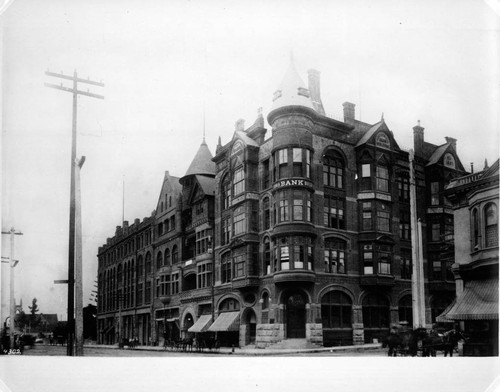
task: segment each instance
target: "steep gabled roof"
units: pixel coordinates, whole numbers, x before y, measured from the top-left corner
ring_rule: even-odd
[[[376,132],[383,126],[381,125],[386,123],[382,120],[381,121],[372,126],[361,138],[356,145],[356,147],[366,143],[374,134]]]
[[[429,161],[426,165],[426,166],[430,166],[437,163],[446,151],[451,144],[450,143],[446,143],[446,144],[440,146],[436,148],[432,154],[429,159]]]
[[[202,194],[205,196],[215,196],[215,178],[199,175],[194,176],[195,180],[195,185],[191,188],[190,192],[187,196],[188,203],[191,204],[196,199],[198,194]]]
[[[156,211],[161,214],[160,210],[159,205],[163,199],[164,195],[168,193],[169,193],[167,188],[171,186],[174,196],[180,194],[182,190],[182,187],[180,183],[180,179],[178,177],[172,176],[170,175],[168,171],[166,171],[165,174],[160,193],[158,198]]]
[[[375,124],[366,131],[356,145],[356,147],[360,146],[366,143],[374,136],[376,132],[380,131],[384,131],[388,133],[391,139],[391,142],[394,147],[394,148],[399,149],[399,147],[391,132],[388,127],[383,118],[379,122]]]
[[[235,131],[233,138],[233,140],[238,138],[242,140],[247,146],[252,146],[259,147],[258,143],[247,135],[245,131]]]

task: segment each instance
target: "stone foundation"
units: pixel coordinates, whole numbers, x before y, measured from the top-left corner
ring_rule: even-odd
[[[284,339],[284,324],[258,324],[256,328],[256,348],[265,348]]]
[[[306,338],[308,342],[320,345],[323,345],[323,335],[322,324],[320,323],[307,323],[306,326]]]

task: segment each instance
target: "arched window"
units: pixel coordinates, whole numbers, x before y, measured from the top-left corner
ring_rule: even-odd
[[[220,303],[219,307],[219,311],[221,312],[236,311],[240,309],[240,305],[238,301],[236,299],[232,298],[227,298]]]
[[[156,262],[156,268],[158,269],[162,267],[163,265],[163,256],[161,250],[159,253],[158,251]]]
[[[228,253],[223,254],[221,257],[221,282],[223,283],[227,283],[231,281],[231,259],[229,251]]]
[[[389,149],[390,147],[390,142],[388,136],[384,133],[382,132],[378,134],[376,138],[376,145],[379,147],[381,147]]]
[[[270,275],[272,270],[271,265],[271,243],[269,238],[265,236],[263,243],[263,261],[264,261],[263,265],[263,269],[264,275]]]
[[[170,251],[167,247],[167,249],[165,249],[165,253],[164,258],[165,266],[169,266],[171,265],[170,262]]]
[[[446,153],[443,160],[444,166],[454,169],[455,169],[456,165],[455,164],[455,160],[452,154],[448,153]]]
[[[117,280],[118,278],[118,284],[121,284],[122,282],[122,266],[120,263],[118,266]]]
[[[266,230],[270,229],[271,224],[270,219],[270,204],[269,199],[267,196],[263,201],[263,229]]]
[[[146,269],[145,273],[147,274],[151,273],[152,263],[151,259],[151,255],[149,252],[146,254],[145,263],[145,269]]]
[[[331,150],[326,153],[323,157],[323,176],[324,186],[328,186],[338,188],[344,188],[344,176],[345,164],[342,155],[337,151]]]
[[[225,210],[229,208],[231,203],[231,197],[230,193],[231,185],[229,175],[226,174],[223,179],[222,181],[221,190],[221,210]]]
[[[331,273],[346,273],[345,252],[346,254],[346,242],[342,240],[334,238],[326,238],[325,241],[324,257],[325,265],[325,271]]]
[[[143,269],[144,268],[143,263],[143,259],[141,254],[138,258],[137,267],[137,275],[138,277],[142,277],[144,272]]]
[[[411,295],[406,295],[399,300],[398,308],[399,318],[399,322],[406,322],[408,326],[412,327],[413,323],[412,306],[412,299]]]
[[[364,297],[362,305],[362,309],[365,337],[365,343],[372,342],[375,338],[380,340],[387,336],[389,328],[390,318],[390,310],[389,301],[380,294],[372,293]]]
[[[348,295],[340,291],[330,291],[323,296],[321,300],[321,312],[323,327],[326,328],[351,328],[352,324],[352,302]]]
[[[485,233],[485,247],[491,247],[498,246],[498,216],[497,207],[494,203],[490,203],[486,205],[484,211]]]
[[[172,254],[171,252],[172,260],[172,265],[176,264],[179,260],[178,259],[178,249],[177,245],[174,245],[172,249]]]
[[[266,292],[264,292],[262,296],[262,310],[267,310],[269,307],[269,294]]]

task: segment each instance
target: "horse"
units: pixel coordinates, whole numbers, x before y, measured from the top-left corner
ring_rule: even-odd
[[[459,340],[465,340],[465,336],[459,330],[453,329],[442,334],[439,334],[432,330],[429,335],[423,340],[422,345],[422,352],[423,356],[436,356],[436,351],[443,351],[445,358],[449,354],[451,358],[453,355],[453,351],[457,348]]]
[[[398,352],[404,355],[416,356],[418,352],[418,346],[419,342],[424,338],[425,334],[425,329],[418,328],[414,330],[408,329],[401,331],[393,330],[389,336],[387,336],[382,345],[383,348],[388,347],[388,356],[397,356]]]

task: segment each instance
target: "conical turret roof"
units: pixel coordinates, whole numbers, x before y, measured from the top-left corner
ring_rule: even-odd
[[[187,171],[184,177],[195,175],[206,175],[215,176],[216,172],[216,168],[215,164],[212,160],[213,157],[204,139],[200,146]]]
[[[314,109],[312,102],[310,98],[310,94],[308,89],[296,70],[292,57],[291,57],[288,69],[278,89],[274,94],[273,103],[271,111],[280,107],[296,105]]]

